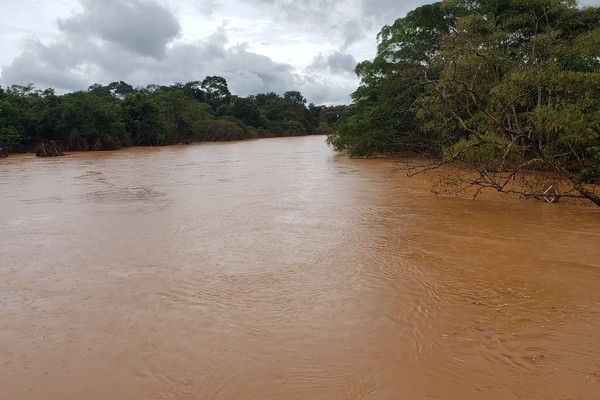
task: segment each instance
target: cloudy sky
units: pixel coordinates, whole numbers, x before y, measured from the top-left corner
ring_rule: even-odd
[[[85,89],[95,82],[104,84],[122,80],[136,86],[144,86],[151,83],[168,84],[200,80],[209,75],[218,75],[226,78],[233,93],[242,96],[272,91],[280,94],[288,90],[299,90],[309,101],[318,104],[340,104],[350,102],[350,95],[358,83],[352,71],[357,62],[375,56],[376,34],[384,24],[389,24],[417,6],[432,2],[427,0],[115,0],[1,0],[0,5],[0,85],[33,83],[39,89],[51,87],[61,92]],[[600,0],[585,0],[585,4],[600,5]]]

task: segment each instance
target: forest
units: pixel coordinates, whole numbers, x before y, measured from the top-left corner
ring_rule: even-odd
[[[273,92],[241,97],[231,94],[225,79],[219,76],[208,76],[203,80],[168,86],[152,85],[142,88],[135,88],[124,82],[114,82],[107,85],[94,84],[86,90],[57,95],[53,89],[39,90],[30,85],[13,85],[0,89],[0,154],[35,151],[40,145],[51,143],[64,151],[112,150],[132,146],[151,146],[208,141],[222,141],[266,137],[330,133],[334,123],[343,112],[345,107],[307,105],[306,100],[299,91],[287,91],[281,96]]]
[[[512,192],[528,197],[541,197],[550,193],[553,199],[564,197],[579,198],[600,205],[600,198],[595,188],[600,176],[600,7],[579,7],[575,1],[561,0],[446,0],[416,8],[379,32],[376,58],[357,64],[355,71],[360,80],[347,116],[338,121],[335,133],[329,136],[329,142],[336,150],[344,150],[356,157],[385,153],[410,153],[428,157],[434,161],[421,165],[406,166],[407,172],[413,174],[457,163],[469,169],[471,173],[451,181],[461,187],[492,188],[501,192]]]

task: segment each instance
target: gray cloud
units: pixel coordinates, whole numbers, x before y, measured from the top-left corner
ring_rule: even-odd
[[[352,81],[335,82],[328,79],[317,79],[309,77],[305,77],[298,88],[307,100],[316,104],[329,104],[333,105],[346,104],[350,103],[350,94],[356,89],[357,83]]]
[[[392,23],[398,18],[403,16],[412,9],[427,2],[422,0],[405,1],[389,0],[307,0],[303,1],[285,0],[243,0],[247,3],[261,6],[277,13],[278,17],[289,24],[304,28],[310,32],[323,32],[339,43],[341,49],[346,49],[351,45],[368,36],[373,35],[374,31],[378,31],[383,25]]]
[[[361,10],[361,14],[367,18],[377,23],[384,24],[389,24],[393,22],[398,18],[404,16],[409,11],[417,7],[427,3],[433,3],[434,1],[411,0],[409,1],[385,0],[360,0],[358,3]]]
[[[269,12],[277,14],[275,20],[281,21],[288,25],[296,26],[308,32],[323,32],[335,41],[339,42],[344,49],[361,36],[366,27],[364,23],[359,23],[359,16],[356,12],[357,8],[352,4],[355,0],[346,1],[326,0],[307,0],[303,1],[283,0],[243,0],[247,3],[258,5]]]
[[[100,2],[93,0],[81,0],[84,8],[83,12],[67,19],[58,21],[59,28],[70,37],[77,36],[88,36],[105,41],[108,45],[118,47],[136,54],[157,58],[163,56],[167,45],[179,34],[180,30],[179,22],[169,10],[153,2],[138,0],[104,0]]]
[[[357,63],[354,57],[352,55],[339,51],[326,55],[321,53],[314,57],[313,62],[306,68],[310,72],[328,72],[332,74],[345,73],[352,74]]]
[[[293,72],[293,68],[289,65],[275,62],[268,57],[248,51],[244,44],[226,48],[227,40],[222,27],[217,34],[213,35],[207,40],[199,43],[174,46],[169,52],[165,60],[152,66],[148,71],[150,76],[161,76],[163,82],[169,82],[180,81],[184,78],[189,81],[194,80],[202,80],[205,76],[217,74],[226,78],[231,90],[238,95],[247,95],[267,91],[281,92],[289,89],[290,85],[295,85],[298,78]]]
[[[27,49],[8,66],[2,69],[2,81],[6,84],[24,84],[33,83],[47,87],[51,87],[63,89],[80,89],[89,85],[87,77],[83,74],[77,73],[77,69],[83,68],[83,65],[77,66],[71,65],[69,61],[70,56],[68,47],[55,48],[57,46],[45,46],[37,41],[32,41],[27,44]]]

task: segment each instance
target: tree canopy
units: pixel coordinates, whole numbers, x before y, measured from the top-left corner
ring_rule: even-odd
[[[521,194],[541,197],[543,188],[551,188],[554,195],[585,198],[600,205],[600,198],[586,183],[599,181],[600,172],[600,7],[579,8],[574,0],[501,0],[487,1],[447,0],[417,8],[390,26],[384,26],[378,36],[378,52],[374,60],[360,63],[355,70],[362,82],[353,95],[354,102],[348,116],[339,121],[329,141],[336,149],[349,151],[352,156],[367,156],[377,153],[410,151],[437,157],[442,163],[461,162],[473,168],[479,175],[468,179],[469,184],[505,191],[515,190],[510,183],[520,176],[543,175],[550,178],[542,183],[517,190]]]

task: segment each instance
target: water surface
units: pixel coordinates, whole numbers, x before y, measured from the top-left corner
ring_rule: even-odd
[[[0,162],[0,399],[600,399],[600,212],[592,208],[485,197],[475,200],[432,196],[427,177],[408,178],[393,172],[393,159],[352,160],[329,149],[321,136],[75,154],[51,160],[19,155]]]

